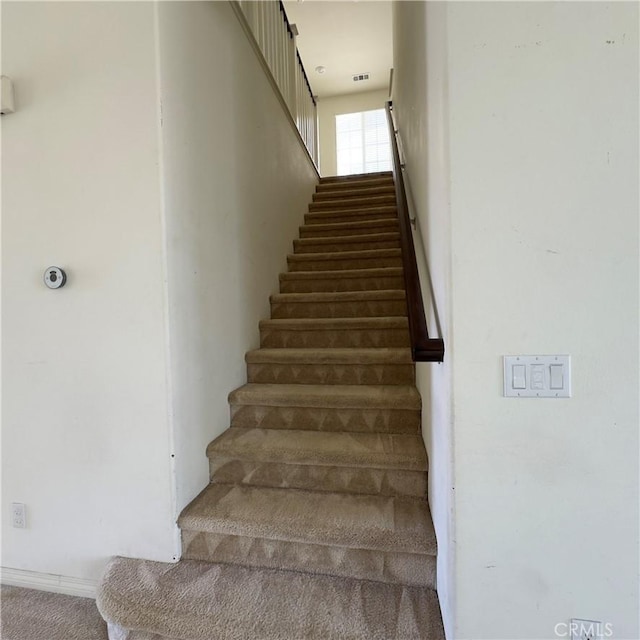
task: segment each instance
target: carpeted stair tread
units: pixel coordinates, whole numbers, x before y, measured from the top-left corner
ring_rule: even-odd
[[[383,385],[333,385],[328,393],[325,385],[253,384],[249,383],[229,393],[229,402],[234,405],[286,406],[303,407],[367,409],[397,409],[407,411],[419,411],[421,407],[421,398],[415,386]]]
[[[346,188],[330,189],[323,189],[313,194],[313,201],[334,200],[343,198],[364,197],[374,195],[395,195],[395,187],[393,182],[379,185],[373,184],[369,184],[354,186],[352,185]]]
[[[296,318],[272,319],[260,320],[259,325],[260,329],[266,328],[275,329],[285,329],[293,331],[307,331],[311,329],[328,330],[344,330],[349,331],[359,329],[373,330],[378,329],[405,329],[409,326],[407,319],[402,317],[372,317],[368,318]]]
[[[383,171],[381,172],[370,172],[366,173],[331,176],[324,176],[320,178],[320,184],[322,185],[339,183],[340,184],[348,184],[356,182],[369,181],[375,181],[383,179],[389,179],[393,180],[393,173],[390,171]]]
[[[216,483],[272,487],[284,489],[289,488],[340,493],[398,496],[411,496],[422,498],[426,495],[427,483],[427,471],[415,471],[392,468],[383,468],[282,463],[260,460],[243,460],[217,454],[209,459],[210,481]]]
[[[217,563],[221,562],[248,567],[300,571],[322,575],[432,588],[436,587],[436,557],[430,555],[339,547],[295,541],[285,541],[266,538],[256,538],[245,536],[238,536],[194,530],[186,530],[182,532],[183,559]]]
[[[384,256],[401,256],[401,249],[397,248],[367,248],[363,249],[352,249],[341,251],[332,251],[310,252],[301,251],[288,254],[287,258],[293,261],[299,261],[301,262],[319,260],[329,260],[337,258],[341,259],[367,257]],[[347,241],[350,241],[354,238],[348,238]]]
[[[405,317],[407,313],[405,300],[389,298],[376,299],[348,300],[341,301],[323,300],[306,302],[286,301],[275,301],[271,303],[271,319],[286,319],[343,318],[384,317]]]
[[[380,219],[362,220],[356,219],[344,222],[329,222],[323,223],[305,224],[299,227],[300,239],[315,239],[329,237],[358,235],[392,231],[397,232],[399,225],[398,219],[395,211],[392,216]]]
[[[208,446],[206,455],[210,458],[219,455],[234,459],[263,461],[307,465],[322,465],[379,468],[389,468],[418,471],[427,471],[427,458],[423,442],[419,435],[350,433],[330,433],[324,432],[234,428],[226,431]]]
[[[341,292],[348,291],[364,291],[398,289],[404,289],[404,282],[403,269],[399,267],[376,268],[318,271],[302,271],[283,273],[279,274],[280,289],[281,293]]]
[[[381,184],[386,185],[393,184],[393,174],[381,173],[377,175],[369,174],[363,174],[348,176],[332,176],[320,178],[320,182],[316,186],[316,191],[339,189],[352,189],[358,186],[372,186]]]
[[[316,271],[282,273],[278,276],[281,281],[290,280],[312,280],[320,277],[336,279],[350,279],[355,277],[368,278],[381,278],[389,276],[403,276],[403,269],[400,267],[386,267],[382,268],[370,268],[354,270],[338,270]]]
[[[365,250],[373,248],[399,248],[400,244],[400,236],[398,232],[389,232],[385,233],[380,233],[364,234],[344,237],[338,236],[329,237],[296,239],[293,244],[295,253],[315,253]]]
[[[444,640],[437,596],[431,589],[306,574],[298,572],[254,569],[195,561],[183,561],[173,564],[114,557],[109,563],[97,595],[98,608],[106,619],[124,629],[136,630],[129,640],[150,640],[157,633],[159,638],[186,640],[345,640]]]
[[[420,410],[400,408],[395,406],[381,407],[340,407],[295,405],[295,398],[277,402],[261,403],[259,397],[250,402],[232,403],[230,409],[232,428],[251,428],[286,429],[339,432],[389,433],[412,434],[419,433],[421,428]],[[306,385],[291,384],[298,387]]]
[[[387,194],[383,195],[375,195],[359,197],[355,197],[346,199],[338,198],[313,202],[310,203],[308,208],[310,213],[314,212],[330,210],[360,208],[395,207],[396,199],[394,194]]]
[[[179,527],[184,530],[349,548],[428,555],[436,555],[436,541],[430,514],[426,501],[411,497],[398,497],[321,492],[274,488],[216,484],[210,484],[184,509],[178,520]]]
[[[326,210],[312,211],[304,215],[304,221],[306,225],[366,221],[371,221],[379,219],[391,219],[398,214],[395,205],[388,204],[383,206],[372,206],[360,208],[355,207],[351,208],[346,208],[326,207]]]
[[[368,249],[356,251],[300,253],[289,254],[287,258],[288,266],[290,271],[328,270],[397,267],[402,267],[402,253],[400,249]]]
[[[415,368],[409,348],[329,348],[315,349],[305,348],[299,349],[298,348],[265,348],[247,352],[246,357],[248,382],[257,383],[312,384],[377,385],[411,385],[415,383]]]
[[[395,195],[395,185],[393,179],[381,178],[373,180],[346,182],[336,182],[317,185],[311,201],[316,202],[325,198],[337,199],[340,198],[346,200],[355,197],[378,197],[382,196]]]
[[[337,259],[343,260],[352,259],[360,259],[382,257],[401,257],[401,250],[394,248],[392,249],[364,249],[336,252],[303,253],[305,252],[288,254],[287,259],[291,262],[299,262],[301,263],[319,261],[329,261]]]
[[[339,384],[410,385],[415,383],[415,368],[409,348],[343,348],[301,349],[289,348],[264,348],[248,352],[246,356],[248,383],[319,384]]]
[[[269,300],[273,303],[298,303],[321,302],[348,302],[378,300],[406,300],[406,295],[404,289],[393,289],[390,290],[354,291],[332,292],[317,292],[282,294],[272,294]]]
[[[395,184],[391,175],[387,176],[382,175],[366,178],[353,178],[349,180],[335,181],[327,181],[321,180],[319,184],[316,187],[316,192],[321,192],[325,190],[338,190],[343,188],[350,189],[364,187],[370,187],[378,185],[382,185],[386,186]]]
[[[260,347],[267,348],[369,348],[376,347],[395,348],[410,347],[407,318],[402,316],[381,317],[313,318],[282,318],[259,321]]]
[[[245,359],[246,363],[312,364],[413,364],[410,349],[387,349],[383,348],[361,349],[336,348],[334,349],[259,349],[246,352]]]

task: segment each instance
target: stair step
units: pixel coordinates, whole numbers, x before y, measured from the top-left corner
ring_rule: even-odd
[[[389,179],[393,180],[393,173],[390,171],[385,171],[381,172],[374,172],[358,174],[353,174],[337,176],[325,176],[320,178],[320,185],[331,184],[348,184],[354,182],[358,182],[375,181],[384,179],[388,180]]]
[[[415,380],[415,368],[409,349],[361,349],[353,348],[297,349],[288,348],[284,349],[260,349],[246,353],[248,382],[266,384],[395,384],[404,385],[413,384]]]
[[[293,244],[295,253],[308,253],[345,252],[361,250],[380,249],[389,249],[400,248],[400,235],[396,232],[388,233],[377,233],[357,235],[358,236],[310,238],[296,239]]]
[[[432,589],[267,569],[248,569],[237,566],[185,560],[174,564],[114,557],[109,563],[97,595],[98,608],[105,619],[122,630],[135,629],[127,640],[149,640],[151,634],[160,634],[155,639],[184,638],[231,640],[250,638],[262,640],[321,640],[344,638],[355,640],[387,640],[391,638],[419,640],[445,640],[437,596]]]
[[[230,393],[231,427],[306,430],[413,434],[419,432],[421,425],[420,417],[421,399],[415,386],[393,385],[336,385],[264,384],[249,383]]]
[[[255,404],[264,404],[273,406],[284,405],[314,408],[354,408],[361,409],[368,408],[397,409],[421,411],[421,398],[416,388],[411,386],[370,385],[366,386],[348,385],[332,386],[330,390],[321,385],[275,385],[247,384],[229,393],[229,401],[232,405]]]
[[[316,190],[312,198],[314,202],[344,198],[362,197],[383,195],[387,195],[391,194],[395,196],[395,187],[392,181],[384,184],[376,184],[372,185],[368,184],[351,185],[346,188],[342,187],[333,189],[328,189]]]
[[[361,207],[355,208],[336,207],[320,211],[316,211],[305,214],[304,218],[305,224],[313,225],[314,224],[339,223],[363,221],[372,221],[397,217],[397,211],[395,205],[384,205],[382,206]]]
[[[403,268],[393,267],[386,268],[327,271],[315,271],[284,273],[279,276],[281,293],[293,293],[362,291],[400,289],[404,289]]]
[[[397,232],[399,226],[398,219],[394,211],[393,217],[388,217],[383,219],[367,220],[356,220],[345,222],[333,222],[312,224],[299,227],[300,239],[315,239],[328,237],[345,236],[354,236],[382,232]]]
[[[331,210],[335,210],[357,208],[367,208],[395,206],[396,202],[395,193],[391,194],[367,196],[362,197],[342,198],[327,200],[313,202],[309,204],[309,213]]]
[[[275,294],[270,297],[271,309],[271,315],[272,319],[289,318],[323,318],[354,317],[407,316],[405,291],[401,289],[396,290],[324,292]]]
[[[196,560],[215,563],[221,562],[241,566],[268,569],[282,569],[336,577],[376,581],[381,583],[402,584],[435,589],[436,561],[435,556],[402,552],[392,552],[364,549],[354,549],[335,546],[248,536],[238,536],[186,528],[182,533],[182,557],[187,560]]]
[[[402,267],[402,253],[400,249],[373,249],[367,250],[301,254],[288,254],[287,261],[290,272],[299,271],[320,271],[393,267]]]
[[[434,588],[436,542],[428,507],[425,501],[417,498],[351,494],[218,484],[211,484],[183,510],[177,522],[183,532],[183,558],[216,562],[222,561],[240,565],[296,570],[387,582],[398,582]]]
[[[421,497],[425,496],[427,485],[427,472],[386,469],[368,469],[355,467],[315,466],[241,460],[216,456],[209,464],[211,481],[217,483],[328,491],[335,492],[395,496],[399,495]],[[276,429],[269,432],[278,433]],[[284,434],[289,430],[282,430]]]
[[[425,449],[420,435],[364,433],[334,433],[294,430],[279,430],[234,428],[226,431],[212,442],[207,449],[207,455],[210,459],[219,455],[240,460],[271,462],[312,466],[328,466],[427,471],[427,461]]]
[[[181,513],[178,523],[181,528],[223,534],[351,548],[395,552],[400,549],[408,553],[435,556],[436,544],[427,503],[423,500],[405,497],[357,495],[258,487],[210,484]]]
[[[426,451],[420,435],[351,433],[330,433],[313,431],[233,428],[226,431],[209,445],[207,452],[210,463],[210,480],[215,483],[288,488],[343,493],[422,497],[426,495],[427,465]]]
[[[316,187],[316,193],[320,193],[326,191],[333,191],[338,192],[344,189],[348,190],[364,188],[372,188],[378,186],[388,187],[394,185],[393,176],[383,176],[369,179],[355,179],[343,181],[325,182],[320,182]]]
[[[303,318],[262,320],[259,324],[261,348],[376,348],[380,347],[393,348],[410,347],[407,317],[375,317],[373,318]]]

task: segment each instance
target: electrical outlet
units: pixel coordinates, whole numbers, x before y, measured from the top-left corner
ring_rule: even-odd
[[[604,636],[603,629],[603,625],[601,621],[588,620],[584,619],[571,619],[570,624],[571,640],[603,640]]]
[[[11,507],[12,511],[12,526],[16,528],[26,528],[26,508],[25,504],[21,503],[12,503]]]

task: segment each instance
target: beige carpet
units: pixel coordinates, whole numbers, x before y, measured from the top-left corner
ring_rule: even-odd
[[[98,605],[105,618],[119,627],[118,640],[410,640],[442,640],[443,632],[436,592],[436,540],[426,496],[428,461],[420,432],[422,400],[415,386],[415,366],[411,358],[394,186],[389,174],[321,181],[288,259],[288,272],[280,275],[280,293],[271,296],[271,318],[259,322],[260,348],[246,354],[248,383],[229,394],[230,427],[207,447],[211,483],[182,511],[178,523],[182,531],[182,560],[175,566],[117,557],[110,564],[98,594]]]
[[[116,619],[121,626],[145,633],[132,635],[126,640],[148,640],[148,633],[183,640],[409,640],[425,639],[440,640],[444,638],[434,591],[367,581],[341,579],[324,576],[187,561],[172,565],[115,558],[108,567],[99,601],[101,610]],[[138,605],[148,603],[145,609]]]
[[[93,599],[75,597],[3,585],[0,592],[0,604],[1,616],[0,639],[5,640],[107,640],[107,628],[97,609]]]

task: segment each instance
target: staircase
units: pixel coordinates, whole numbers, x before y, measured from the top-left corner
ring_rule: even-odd
[[[110,561],[97,601],[115,640],[176,640],[438,639],[444,638],[435,588],[436,543],[426,496],[427,459],[420,432],[421,399],[414,383],[415,370],[410,350],[394,184],[390,173],[321,179],[288,263],[289,271],[280,276],[280,293],[271,297],[271,319],[260,322],[260,349],[246,353],[248,384],[230,393],[231,427],[207,447],[211,482],[181,513],[178,523],[182,531],[182,561],[173,565],[121,558]]]

